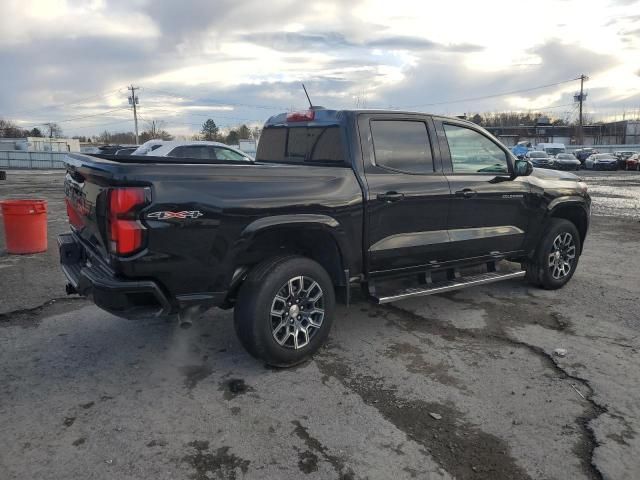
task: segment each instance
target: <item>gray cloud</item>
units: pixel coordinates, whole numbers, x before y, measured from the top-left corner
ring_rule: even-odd
[[[568,45],[555,41],[549,41],[529,51],[541,57],[541,65],[533,65],[525,70],[515,68],[509,71],[491,72],[472,71],[460,63],[447,61],[444,55],[431,52],[423,55],[417,65],[405,73],[405,80],[383,89],[380,93],[386,100],[380,107],[392,106],[424,110],[439,113],[457,114],[476,111],[492,111],[509,108],[506,96],[480,100],[450,103],[442,103],[463,99],[480,97],[554,83],[578,77],[581,73],[594,74],[616,65],[615,57],[595,54],[575,45]],[[553,87],[522,93],[518,95],[534,99],[540,95],[554,92]],[[557,104],[570,104],[573,100],[572,93],[562,95]]]
[[[583,73],[593,74],[615,65],[615,58],[551,40],[528,51],[541,58],[541,65],[490,72],[469,70],[462,61],[465,53],[481,51],[484,47],[473,44],[445,44],[434,38],[393,34],[381,18],[375,25],[356,18],[351,1],[348,9],[340,0],[308,0],[303,6],[295,0],[268,2],[256,0],[182,0],[178,2],[144,2],[132,0],[107,0],[107,9],[116,19],[131,13],[148,16],[159,32],[158,38],[100,36],[96,33],[89,37],[55,34],[43,28],[31,42],[0,46],[0,63],[3,67],[3,87],[0,91],[0,118],[27,118],[35,122],[61,119],[109,109],[106,100],[117,100],[126,107],[126,90],[98,100],[90,109],[86,103],[49,109],[50,104],[66,104],[150,77],[186,67],[232,60],[219,47],[224,43],[242,41],[284,53],[289,64],[306,63],[312,55],[322,59],[318,72],[302,76],[315,103],[336,108],[354,107],[354,96],[370,96],[365,101],[371,106],[410,106],[485,95],[564,80]],[[151,107],[158,108],[156,116],[166,120],[169,128],[199,123],[209,115],[221,124],[263,119],[286,108],[304,108],[306,101],[298,81],[277,81],[281,72],[256,72],[253,77],[224,88],[212,82],[197,86],[167,83],[155,87],[183,97],[182,106],[214,106],[222,103],[235,104],[235,111],[197,109],[176,118],[159,110],[180,102],[175,97],[163,96],[149,88],[140,92],[142,117],[152,116]],[[474,110],[487,111],[506,107],[505,98],[433,107],[428,110],[454,113]],[[316,20],[317,13],[325,10],[333,2],[340,12],[334,19],[322,24]],[[634,16],[630,14],[618,28],[628,28],[627,36],[635,33]],[[393,69],[400,81],[384,85],[381,77]],[[408,51],[416,61],[410,65],[393,51]],[[311,29],[294,32],[281,31],[289,24],[299,24]],[[553,89],[526,93],[532,98]],[[557,103],[571,103],[571,95],[567,94]],[[73,124],[64,124],[66,133],[74,133]],[[25,116],[12,114],[40,109]],[[253,56],[249,47],[241,55]],[[95,123],[109,121],[97,116]],[[604,97],[606,91],[593,93]]]
[[[246,33],[240,37],[243,41],[257,44],[281,51],[296,51],[300,49],[306,49],[319,50],[329,48],[335,49],[352,48],[380,49],[391,50],[439,50],[455,52],[464,52],[481,51],[483,47],[471,44],[458,44],[444,45],[422,37],[408,36],[384,36],[360,42],[347,39],[344,34],[336,32],[320,32],[314,33],[292,32],[276,32]]]

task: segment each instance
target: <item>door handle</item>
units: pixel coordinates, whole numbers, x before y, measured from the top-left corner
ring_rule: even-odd
[[[396,192],[394,191],[390,191],[385,193],[380,193],[377,195],[377,199],[381,201],[384,201],[389,203],[401,200],[405,197],[403,193]]]
[[[467,188],[464,189],[459,191],[455,191],[455,196],[459,197],[470,198],[471,198],[477,195],[477,191]]]

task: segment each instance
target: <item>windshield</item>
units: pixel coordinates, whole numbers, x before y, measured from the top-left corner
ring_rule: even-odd
[[[530,152],[529,156],[531,157],[529,158],[548,158],[548,154],[545,152]]]
[[[559,159],[565,159],[572,160],[576,158],[571,154],[558,154],[556,158]]]
[[[608,159],[615,160],[615,158],[610,154],[596,154],[598,155],[594,155],[594,159],[598,159],[599,160],[604,159]]]

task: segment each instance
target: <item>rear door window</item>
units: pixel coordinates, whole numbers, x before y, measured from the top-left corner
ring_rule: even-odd
[[[240,154],[236,152],[226,148],[215,147],[215,154],[218,160],[244,161],[247,161],[247,158]]]
[[[376,165],[396,171],[418,174],[434,173],[432,153],[426,124],[421,121],[389,120],[372,120],[371,125]]]
[[[204,160],[215,160],[216,158],[215,152],[213,148],[209,146],[199,145],[189,145],[187,146],[180,146],[175,148],[170,152],[168,156],[172,157],[181,158],[188,158]]]

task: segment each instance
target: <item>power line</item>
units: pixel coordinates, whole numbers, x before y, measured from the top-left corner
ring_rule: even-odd
[[[65,123],[67,122],[81,120],[81,119],[94,117],[108,114],[114,112],[124,110],[128,110],[128,107],[121,107],[114,109],[94,114],[80,116],[54,121],[56,122],[48,122],[36,123],[32,124],[31,128],[44,125],[51,123]],[[22,128],[29,128],[31,127],[19,127]]]
[[[276,110],[286,110],[286,107],[281,106],[269,105],[265,105],[249,104],[230,102],[212,99],[205,99],[210,103],[223,106],[225,105],[242,107],[263,109]],[[177,98],[190,100],[194,101],[198,101],[200,100],[193,97],[177,94],[163,90],[155,89],[153,88],[143,87],[144,89],[149,91],[158,93]]]
[[[125,118],[127,119],[122,119],[114,122],[100,123],[98,124],[86,125],[78,127],[73,127],[73,130],[78,130],[92,128],[111,125],[119,124],[127,122],[130,122],[130,118]]]
[[[523,89],[522,89],[505,92],[482,96],[454,100],[444,101],[418,105],[408,105],[400,106],[400,108],[417,108],[421,107],[442,105],[475,101],[511,95],[519,93],[523,93],[536,90],[569,83],[581,79],[579,77],[567,80]]]
[[[94,99],[106,97],[114,95],[122,90],[122,86],[120,88],[100,94],[94,95],[80,99],[71,103],[63,103],[40,107],[35,109],[25,110],[11,113],[4,115],[10,116],[23,115],[21,114],[36,112],[49,109],[54,109],[82,104]]]

